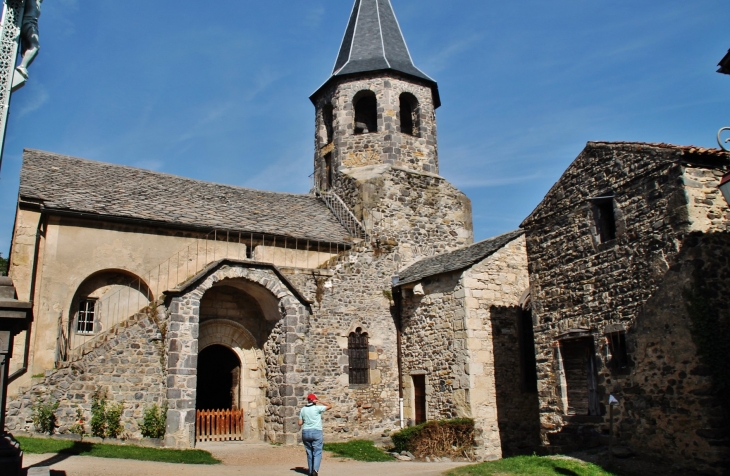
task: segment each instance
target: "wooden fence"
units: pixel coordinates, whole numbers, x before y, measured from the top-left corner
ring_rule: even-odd
[[[196,410],[196,441],[200,442],[211,441],[228,441],[243,440],[244,434],[244,410]]]

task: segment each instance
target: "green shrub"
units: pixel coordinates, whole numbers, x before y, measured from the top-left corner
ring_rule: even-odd
[[[92,395],[92,416],[90,424],[93,436],[104,438],[118,438],[122,433],[124,428],[121,422],[121,418],[124,408],[123,402],[117,403],[108,403],[106,391],[99,389]]]
[[[90,423],[92,436],[104,438],[106,432],[106,409],[107,401],[106,392],[99,389],[92,394],[92,403],[91,407],[92,417]]]
[[[452,419],[454,420],[431,421],[401,430],[391,435],[395,452],[409,451],[415,456],[421,458],[428,456],[463,456],[471,454],[475,445],[474,436],[474,421],[470,419]]]
[[[36,430],[41,433],[52,434],[57,426],[55,412],[59,407],[59,401],[46,402],[38,401],[32,406],[32,421]]]
[[[166,416],[168,407],[166,402],[161,408],[156,404],[154,404],[150,407],[145,408],[143,420],[140,424],[140,429],[143,436],[150,438],[163,438],[165,434],[166,424]]]
[[[121,401],[120,403],[108,403],[106,409],[106,438],[118,438],[122,433],[124,428],[121,422],[121,418],[124,410],[124,405]]]
[[[76,420],[74,424],[68,429],[70,433],[79,435],[82,439],[86,435],[85,424],[85,419],[83,413],[82,407],[76,408]]]

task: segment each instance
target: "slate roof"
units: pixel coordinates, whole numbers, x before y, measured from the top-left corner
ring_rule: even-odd
[[[523,235],[524,231],[516,230],[474,244],[457,250],[424,259],[415,263],[399,273],[399,279],[398,286],[417,282],[427,277],[454,271],[463,270],[488,257],[515,239]]]
[[[46,209],[79,212],[93,216],[135,219],[185,227],[219,229],[284,236],[334,243],[346,243],[349,236],[346,230],[321,200],[311,195],[269,192],[207,182],[125,166],[87,160],[36,150],[24,150],[20,181],[20,199],[27,201],[40,201]]]
[[[396,17],[390,0],[356,0],[350,18],[331,77],[325,85],[334,78],[353,74],[387,70],[396,71],[423,80],[431,85],[434,92],[435,107],[440,106],[437,83],[414,65],[404,37]]]

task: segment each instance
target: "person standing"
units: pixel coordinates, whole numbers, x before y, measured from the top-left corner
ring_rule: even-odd
[[[308,474],[311,476],[318,476],[322,456],[323,440],[322,413],[332,408],[331,404],[319,400],[315,394],[309,394],[307,397],[308,404],[301,409],[298,423],[302,428],[302,440],[307,454],[308,466]]]

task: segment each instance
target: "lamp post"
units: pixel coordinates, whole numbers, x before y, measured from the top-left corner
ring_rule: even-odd
[[[22,460],[23,454],[18,444],[9,433],[5,432],[5,414],[9,369],[9,362],[13,352],[13,338],[22,331],[28,331],[32,316],[32,304],[27,302],[21,302],[16,299],[14,286],[11,279],[7,277],[0,277],[0,474],[7,476],[20,476],[22,469]]]

